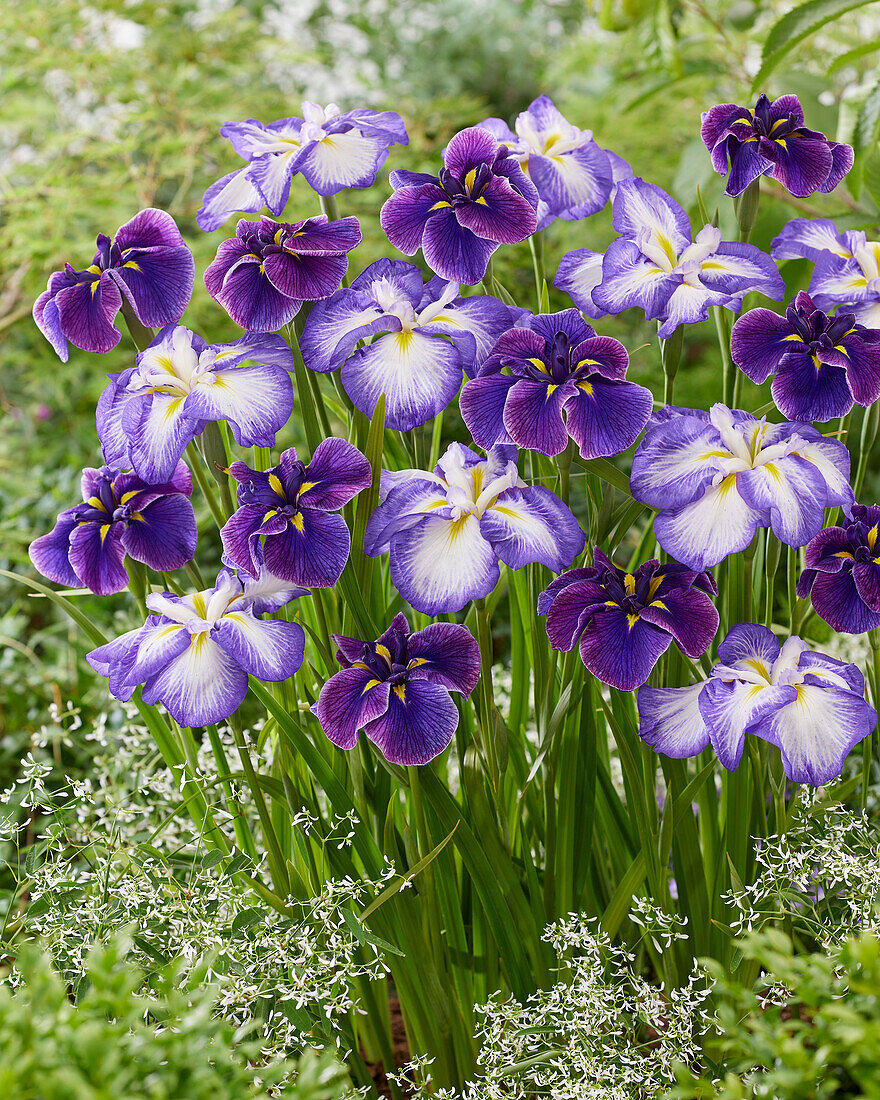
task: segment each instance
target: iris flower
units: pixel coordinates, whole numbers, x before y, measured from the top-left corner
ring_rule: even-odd
[[[294,404],[289,371],[293,369],[292,352],[282,337],[265,333],[247,333],[234,343],[210,345],[184,326],[167,326],[136,359],[136,366],[109,377],[110,383],[97,405],[97,427],[107,463],[130,466],[148,483],[167,481],[189,442],[202,432],[208,420],[227,420],[238,445],[272,447],[276,432],[288,421]]]
[[[324,107],[307,101],[302,104],[303,117],[284,118],[265,125],[254,119],[224,123],[220,132],[248,165],[225,176],[209,187],[196,217],[200,228],[207,232],[217,229],[235,212],[257,212],[265,205],[276,217],[282,213],[288,200],[292,178],[299,173],[318,195],[331,196],[346,188],[365,188],[372,185],[393,144],[408,144],[407,128],[396,112],[358,109],[342,113],[334,103]]]
[[[538,192],[508,149],[486,128],[472,127],[457,133],[443,152],[444,166],[437,176],[396,170],[389,175],[394,192],[381,209],[380,220],[391,244],[405,254],[414,255],[421,246],[427,265],[443,278],[471,285],[483,279],[490,258],[500,245],[522,242],[537,229]]]
[[[235,238],[221,243],[215,258],[205,271],[204,282],[209,293],[242,329],[263,332],[277,331],[292,320],[304,302],[328,297],[336,291],[348,268],[348,254],[362,239],[358,218],[349,216],[329,223],[324,214],[292,224],[282,224],[263,216],[259,222],[238,221]]]
[[[808,648],[802,639],[793,635],[782,645],[765,626],[744,622],[733,627],[718,648],[718,661],[705,681],[686,687],[665,689],[645,687],[639,692],[640,736],[657,751],[674,758],[690,757],[711,745],[725,769],[737,769],[748,732],[780,748],[784,772],[790,781],[820,786],[837,777],[850,750],[875,729],[877,712],[864,698],[864,679],[857,667]]]
[[[802,598],[810,596],[815,612],[836,631],[856,634],[880,628],[880,506],[852,505],[844,524],[823,529],[805,547],[805,569],[798,580],[797,595]]]
[[[330,438],[320,443],[308,465],[299,460],[293,447],[281,453],[280,464],[265,472],[254,470],[242,462],[233,462],[228,470],[238,482],[238,509],[221,530],[226,562],[257,576],[263,563],[273,575],[294,584],[310,587],[331,587],[340,577],[350,554],[350,534],[343,517],[333,514],[372,482],[371,464],[353,445],[342,439]]]
[[[701,137],[711,155],[713,166],[720,175],[729,175],[725,194],[737,196],[762,175],[772,176],[795,197],[807,197],[818,191],[831,192],[853,166],[854,156],[852,146],[828,140],[822,133],[805,128],[803,110],[796,95],[786,94],[771,102],[765,94],[760,94],[754,108],[741,107],[731,103],[717,105],[702,114]]]
[[[119,343],[121,334],[114,321],[125,300],[140,323],[148,328],[179,321],[189,302],[194,284],[194,260],[172,217],[162,210],[147,208],[119,228],[113,238],[100,234],[97,239],[97,251],[90,266],[77,272],[68,262],[63,270],[50,275],[47,290],[39,296],[33,308],[34,320],[62,360],[69,359],[68,341],[88,352],[107,353]]]
[[[571,570],[556,578],[539,597],[537,613],[547,616],[546,631],[554,650],[570,651],[577,643],[583,664],[596,678],[621,690],[632,690],[645,682],[656,663],[673,640],[688,657],[697,658],[708,648],[717,630],[720,618],[710,597],[718,594],[712,573],[694,571],[674,563],[662,565],[653,559],[642,564],[633,574],[621,568],[595,548],[593,566]]]
[[[404,614],[397,614],[388,630],[373,643],[334,635],[338,647],[337,660],[344,667],[323,686],[314,710],[326,736],[341,749],[351,749],[356,745],[361,728],[389,762],[404,765],[423,765],[436,757],[449,745],[460,717],[449,692],[470,696],[480,676],[479,646],[465,626],[437,623],[412,634]]]
[[[102,596],[123,590],[130,579],[124,562],[126,555],[158,571],[172,571],[192,560],[197,544],[197,529],[190,498],[192,487],[189,469],[181,461],[166,484],[148,484],[135,474],[108,467],[84,469],[81,483],[83,503],[61,512],[52,531],[36,539],[29,548],[30,559],[42,574],[57,583],[71,587],[83,585]]]
[[[652,406],[652,394],[645,388],[625,379],[629,356],[621,343],[613,338],[598,336],[575,309],[568,309],[559,313],[534,316],[502,334],[476,378],[466,384],[459,399],[462,416],[475,441],[484,447],[504,442],[552,456],[561,452],[572,437],[584,458],[618,454],[633,444],[647,422]]]
[[[801,423],[774,424],[716,403],[709,412],[671,407],[656,412],[634,455],[631,478],[633,497],[659,510],[653,527],[660,545],[674,558],[694,569],[704,569],[748,547],[759,527],[771,527],[778,540],[791,546],[803,546],[821,530],[825,507],[850,507],[855,499],[849,484],[850,457],[846,447],[838,441],[824,438],[815,428]]]
[[[734,362],[754,383],[761,384],[774,373],[771,393],[778,409],[791,420],[825,421],[844,416],[854,405],[869,406],[880,397],[880,332],[856,324],[853,313],[838,313],[832,318],[817,308],[808,294],[800,292],[783,317],[768,309],[758,308],[745,313],[734,324],[731,337],[731,354]]]
[[[308,591],[284,584],[274,577],[238,578],[228,570],[222,570],[213,588],[187,596],[151,593],[145,603],[155,614],[148,617],[144,625],[86,654],[92,669],[109,678],[109,691],[116,699],[128,700],[138,685],[143,684],[142,700],[149,705],[161,702],[181,726],[207,726],[229,717],[246,698],[249,674],[266,681],[281,681],[293,676],[301,664],[304,651],[304,631],[298,623],[261,619],[262,614],[274,611]]]
[[[488,294],[460,298],[458,285],[436,277],[424,285],[420,270],[407,262],[381,259],[368,266],[350,286],[315,304],[306,321],[299,344],[306,366],[324,373],[341,367],[341,382],[354,403],[366,416],[372,416],[379,394],[386,394],[385,426],[404,431],[426,423],[446,407],[459,391],[463,373],[471,377],[483,362],[499,334],[512,326],[527,310],[508,306]],[[368,339],[366,346],[356,350],[357,343]]]
[[[468,601],[489,595],[500,578],[499,559],[513,570],[537,561],[558,572],[569,565],[584,547],[586,537],[568,507],[546,487],[526,485],[517,474],[515,447],[493,446],[484,458],[460,443],[451,444],[432,472],[417,470],[382,473],[382,501],[366,525],[365,552],[374,557],[389,549],[391,582],[414,609],[429,615],[460,610]]]
[[[569,123],[546,95],[540,95],[516,119],[513,132],[500,118],[490,118],[480,124],[510,149],[536,187],[539,197],[537,212],[539,231],[558,218],[565,220],[579,220],[595,213],[604,207],[612,193],[615,183],[632,175],[632,170],[622,158],[597,146],[590,131],[583,131]]]
[[[603,255],[580,249],[564,257],[555,284],[569,293],[578,308],[593,318],[635,307],[643,308],[646,318],[660,320],[659,337],[668,338],[678,326],[706,320],[710,306],[721,306],[738,313],[745,294],[755,290],[777,299],[784,294],[784,283],[772,259],[750,244],[722,241],[719,229],[707,224],[693,240],[689,220],[683,208],[661,189],[637,177],[619,182],[613,203],[613,225],[620,235]]]

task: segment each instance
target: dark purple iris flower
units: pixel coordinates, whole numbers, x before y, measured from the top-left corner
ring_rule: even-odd
[[[849,519],[845,525],[826,528],[819,532],[805,548],[805,568],[798,581],[797,595],[802,598],[810,596],[815,612],[836,631],[860,635],[880,626],[880,507],[855,504],[849,510]]]
[[[476,378],[466,384],[459,399],[462,416],[476,443],[485,448],[501,442],[553,456],[564,450],[571,436],[585,459],[618,454],[634,443],[650,417],[653,399],[649,390],[625,379],[629,356],[620,341],[597,335],[574,308],[557,313],[535,316],[502,334]]]
[[[771,175],[794,196],[807,197],[817,191],[831,192],[853,166],[854,156],[852,146],[828,140],[823,133],[805,128],[803,110],[796,95],[786,94],[771,102],[765,94],[761,94],[753,110],[730,103],[715,105],[702,115],[701,136],[712,157],[713,166],[720,175],[729,175],[725,194],[737,196],[762,175]]]
[[[236,238],[221,242],[214,260],[205,271],[204,281],[210,295],[224,307],[235,323],[247,330],[258,332],[276,331],[293,319],[304,302],[328,297],[336,291],[348,268],[348,254],[362,239],[358,218],[349,216],[329,223],[324,214],[291,224],[280,223],[264,216],[258,223],[240,219],[236,228]]]
[[[380,220],[391,244],[407,255],[414,255],[421,246],[426,263],[442,278],[471,285],[483,279],[490,258],[500,245],[519,243],[536,231],[538,192],[510,151],[487,129],[473,126],[456,134],[443,152],[444,167],[437,176],[396,170],[389,175],[394,192],[381,209]]]
[[[337,582],[350,555],[350,533],[342,516],[333,514],[372,482],[371,464],[357,448],[341,438],[324,439],[307,465],[297,458],[294,447],[282,453],[279,465],[265,472],[255,471],[242,462],[233,462],[228,470],[238,482],[238,509],[221,530],[225,562],[258,577],[263,564],[275,576],[298,586],[325,588]]]
[[[787,308],[785,318],[766,308],[752,309],[737,320],[732,329],[731,352],[733,360],[754,383],[762,384],[770,374],[775,374],[771,389],[773,399],[780,411],[791,421],[826,421],[843,416],[856,404],[867,407],[880,397],[880,331],[856,324],[853,313],[838,313],[832,318],[817,308],[807,293],[801,291]]]
[[[710,598],[718,592],[711,572],[698,572],[676,563],[662,564],[654,558],[644,563],[633,574],[621,569],[596,548],[592,567],[571,570],[554,580],[539,597],[538,613],[547,616],[547,633],[553,649],[570,651],[577,642],[584,666],[598,679],[621,690],[632,690],[645,683],[655,664],[673,640],[684,654],[695,659],[705,652],[718,630],[719,615]]]
[[[130,581],[124,560],[126,555],[158,571],[172,571],[193,559],[197,543],[197,527],[189,498],[192,488],[189,470],[183,462],[179,462],[169,482],[151,486],[132,472],[121,472],[111,467],[84,469],[81,482],[83,503],[60,513],[53,531],[34,540],[29,550],[32,562],[40,572],[54,582],[70,587],[86,586],[100,596],[122,591]]]
[[[325,735],[339,748],[351,749],[356,745],[361,728],[389,762],[405,765],[422,765],[435,758],[449,745],[459,721],[458,710],[450,695],[451,690],[469,697],[481,675],[477,641],[463,625],[436,623],[412,634],[404,614],[397,614],[388,630],[373,643],[334,635],[338,648],[336,656],[343,668],[324,685],[314,709]]]
[[[194,260],[172,217],[162,210],[147,208],[119,228],[113,238],[100,234],[97,239],[98,249],[90,266],[78,272],[67,262],[63,271],[50,275],[47,290],[39,296],[33,308],[34,320],[62,360],[68,360],[68,341],[88,352],[107,353],[119,343],[122,334],[113,322],[125,299],[139,322],[146,327],[162,326],[179,320],[189,303],[194,283]]]

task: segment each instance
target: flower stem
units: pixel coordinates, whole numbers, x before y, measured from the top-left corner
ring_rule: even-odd
[[[191,471],[194,479],[206,501],[218,528],[224,526],[225,520],[216,497],[207,480],[203,458],[193,440],[187,447],[187,454]]]
[[[572,463],[574,443],[572,439],[569,439],[565,449],[556,456],[559,482],[558,489],[558,495],[563,502],[568,506],[570,494],[570,472]]]
[[[129,302],[123,296],[121,311],[133,342],[138,352],[142,351],[153,341],[155,334],[153,330],[144,326],[136,317]]]
[[[479,687],[479,707],[483,744],[490,780],[493,790],[497,791],[500,778],[500,770],[495,739],[494,717],[495,709],[492,674],[493,655],[490,623],[484,597],[473,601],[477,625],[481,672]]]
[[[542,232],[538,231],[529,237],[529,243],[535,277],[537,308],[536,312],[540,313],[542,309],[544,285],[545,281],[544,260],[544,245]]]
[[[880,710],[880,629],[875,629],[868,632],[869,641],[871,648],[871,660],[870,679],[871,697],[875,710]],[[870,784],[872,763],[874,731],[863,740],[863,767],[861,801],[861,810],[866,811],[868,790]]]
[[[682,354],[684,326],[680,324],[668,339],[659,338],[661,363],[664,373],[664,404],[671,405],[673,400],[674,382],[680,363]]]
[[[853,487],[856,498],[860,495],[870,455],[880,427],[880,400],[864,410],[860,438],[857,471],[853,483]]]
[[[230,490],[228,469],[229,463],[229,455],[225,438],[217,421],[207,421],[202,438],[206,466],[219,486],[222,505],[228,518],[237,510]]]
[[[734,198],[733,203],[738,226],[738,240],[744,243],[748,242],[757,217],[760,197],[760,177],[755,180],[739,195]]]
[[[730,352],[730,320],[723,306],[712,307],[722,364],[723,395],[722,400],[725,405],[732,407],[734,381],[732,375],[733,368]]]

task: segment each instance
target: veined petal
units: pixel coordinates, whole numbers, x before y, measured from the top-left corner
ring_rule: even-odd
[[[868,279],[855,259],[843,260],[825,251],[818,256],[810,284],[810,294],[818,308],[826,311],[841,303],[859,303],[876,296],[870,289]]]
[[[693,658],[699,657],[706,651],[717,633],[719,622],[719,615],[709,595],[696,589],[673,589],[654,601],[640,612],[641,618],[671,633],[682,652]]]
[[[203,428],[203,422],[188,415],[185,408],[185,398],[156,392],[147,399],[129,403],[122,415],[122,425],[129,437],[131,462],[135,471],[149,484],[167,482],[172,475],[187,445]]]
[[[390,684],[376,681],[369,670],[351,667],[338,672],[328,680],[320,692],[315,711],[322,729],[329,740],[339,748],[349,750],[357,744],[359,730],[385,712],[389,704]]]
[[[686,687],[665,689],[643,686],[638,692],[638,709],[640,718],[639,737],[656,751],[673,758],[680,759],[694,756],[709,745],[709,732],[700,714],[699,697],[704,686],[703,682]]]
[[[763,140],[759,142],[762,155],[774,163],[773,176],[794,196],[807,197],[815,193],[830,178],[834,164],[834,159],[825,139],[799,138],[792,140]]]
[[[139,633],[138,643],[131,664],[126,674],[126,680],[133,684],[143,683],[155,675],[171,661],[188,649],[191,639],[188,631],[181,624],[164,622],[151,615]]]
[[[121,543],[121,525],[109,523],[105,525],[90,522],[77,524],[71,532],[69,555],[70,565],[83,584],[99,595],[109,595],[123,590],[128,582],[128,575],[124,565],[124,550]]]
[[[780,540],[791,546],[804,546],[823,527],[825,487],[824,480],[816,467],[796,457],[785,457],[776,462],[769,462],[738,474],[736,483],[740,495],[746,504],[757,511],[768,512],[772,529]]]
[[[235,261],[235,265],[230,267],[220,261],[221,246],[217,258],[205,271],[205,284],[212,297],[224,308],[235,323],[246,330],[260,332],[275,332],[294,318],[303,302],[288,297],[277,289],[262,270],[262,266],[257,256],[245,256]]]
[[[210,345],[215,352],[215,366],[225,368],[238,367],[248,359],[265,366],[281,367],[289,372],[293,372],[294,368],[293,354],[287,341],[280,335],[263,332],[246,332],[242,337],[229,343],[222,343]]]
[[[767,627],[753,623],[740,623],[732,627],[717,649],[718,660],[724,664],[732,666],[745,662],[755,668],[755,661],[760,663],[762,672],[769,680],[770,670],[780,653],[780,643]]]
[[[618,185],[613,205],[613,226],[621,236],[634,240],[643,230],[648,229],[654,242],[661,248],[677,257],[691,242],[690,222],[683,208],[660,188],[655,185],[647,183],[640,177],[622,180]]]
[[[566,254],[561,261],[553,285],[569,295],[577,307],[588,316],[595,319],[606,316],[605,311],[594,302],[592,297],[594,289],[602,282],[604,254],[585,249],[576,249]]]
[[[266,537],[263,551],[266,568],[274,575],[295,584],[311,588],[329,588],[338,581],[348,559],[350,548],[350,534],[342,516],[305,508],[294,516],[283,532]]]
[[[703,261],[699,277],[702,284],[717,292],[734,296],[739,296],[750,291],[758,291],[774,299],[781,299],[785,292],[784,282],[773,260],[753,245],[736,242],[722,242],[715,251]]]
[[[248,673],[262,680],[277,682],[293,676],[299,668],[303,659],[305,639],[303,628],[299,624],[278,620],[261,621],[248,611],[228,612],[219,621],[212,633],[212,638]]]
[[[280,251],[265,255],[263,266],[266,276],[275,288],[288,298],[303,301],[311,301],[328,297],[337,290],[348,268],[348,258],[346,254],[326,255],[308,253],[302,256],[289,251]]]
[[[490,165],[494,162],[498,149],[498,141],[491,132],[481,126],[473,126],[462,130],[455,134],[441,153],[445,165],[454,175],[462,178],[472,169],[484,164]]]
[[[495,241],[483,238],[461,224],[450,206],[440,209],[431,215],[426,225],[421,243],[425,260],[430,268],[445,279],[473,286],[484,278],[489,260],[500,245]]]
[[[778,369],[771,387],[771,394],[778,409],[791,421],[824,422],[844,416],[853,406],[853,395],[849,385],[847,370],[820,362],[816,367],[810,353],[787,355]]]
[[[702,496],[680,507],[662,511],[655,517],[654,530],[660,544],[673,558],[697,570],[703,570],[718,563],[730,554],[744,550],[753,539],[758,526],[766,522],[764,514],[748,505],[737,490],[738,475],[731,474],[706,490]]]
[[[260,194],[266,205],[276,216],[281,214],[288,201],[292,177],[295,172],[294,160],[299,150],[292,146],[290,152],[272,152],[256,157],[249,166],[248,179]]]
[[[59,290],[55,298],[60,329],[69,341],[83,350],[99,353],[107,353],[119,343],[122,335],[113,322],[122,304],[122,298],[118,288],[111,278],[102,276],[94,282],[84,282]]]
[[[662,322],[658,329],[659,338],[668,339],[681,324],[694,324],[707,319],[710,305],[722,306],[730,303],[727,296],[707,289],[702,286],[695,286],[682,282],[675,289],[663,306],[660,318]]]
[[[315,371],[325,372],[338,368],[354,350],[359,340],[374,333],[396,328],[399,323],[396,318],[387,317],[375,305],[368,294],[343,288],[329,297],[315,302],[306,321],[300,341],[300,347],[306,366]]]
[[[849,259],[853,256],[842,235],[830,219],[816,219],[794,218],[787,223],[780,234],[772,242],[772,254],[775,260],[783,260],[803,257],[817,262],[822,252],[827,251],[843,259]]]
[[[387,139],[383,136],[374,137],[363,133],[356,128],[341,132],[334,132],[311,144],[300,160],[297,168],[315,192],[323,196],[333,195],[345,188],[366,188],[374,183],[378,170],[387,158],[389,152]]]
[[[300,500],[303,507],[334,511],[341,508],[372,483],[372,471],[369,461],[356,447],[344,439],[332,437],[322,441],[316,449],[306,469],[306,482],[300,491]]]
[[[172,571],[192,560],[196,550],[198,535],[192,504],[183,494],[160,496],[133,516],[121,538],[122,547],[129,556],[146,564],[153,570]]]
[[[365,552],[371,556],[376,556],[388,549],[392,535],[414,525],[424,516],[437,513],[449,519],[451,512],[446,496],[438,479],[432,479],[430,475],[415,471],[409,477],[393,487],[368,520],[365,533]]]
[[[251,164],[227,174],[209,187],[203,196],[203,204],[196,215],[197,224],[205,232],[211,232],[219,228],[236,212],[254,213],[262,209],[264,202],[263,197],[250,179]]]
[[[287,422],[293,409],[293,390],[290,375],[281,367],[254,364],[245,366],[217,369],[212,372],[213,384],[204,383],[195,387],[186,399],[186,414],[201,420],[225,420],[229,423],[236,442],[241,446],[257,446],[270,447],[274,445],[276,432]]]
[[[408,680],[425,679],[448,690],[459,692],[467,697],[474,689],[480,677],[480,663],[479,648],[476,641],[466,627],[447,623],[435,623],[411,635],[407,647],[410,668],[407,673]]]
[[[627,616],[620,608],[611,608],[594,614],[580,637],[579,651],[585,667],[600,680],[622,691],[630,691],[644,684],[657,661],[671,643],[671,634],[635,616]]]
[[[819,573],[815,577],[810,592],[810,598],[816,613],[836,631],[853,634],[862,634],[880,627],[880,611],[871,610],[860,595],[851,570],[844,570],[837,574]]]
[[[699,498],[711,484],[716,474],[726,468],[721,464],[730,457],[717,430],[710,424],[685,410],[683,415],[676,415],[649,427],[634,456],[631,477],[632,492],[635,498],[656,508],[678,507]]]
[[[731,356],[734,362],[750,380],[760,385],[778,369],[780,361],[792,344],[791,338],[794,334],[792,326],[788,319],[766,308],[757,308],[749,311],[736,320],[731,333]]]
[[[512,442],[504,423],[504,408],[510,390],[517,382],[516,378],[498,373],[481,376],[467,382],[461,392],[459,400],[460,412],[467,428],[475,442],[482,447],[490,447],[495,444]]]
[[[423,765],[438,756],[450,743],[459,721],[458,709],[447,691],[439,685],[425,680],[408,680],[391,688],[387,710],[381,716],[365,724],[365,732],[389,762],[404,765]]]
[[[625,380],[609,380],[597,374],[577,384],[577,393],[566,400],[564,406],[567,432],[578,445],[581,455],[585,458],[615,455],[627,450],[636,440],[650,417],[653,401],[652,393],[644,387]]]
[[[521,379],[511,388],[504,405],[503,422],[508,435],[518,447],[528,450],[534,450],[547,455],[555,455],[564,450],[568,442],[568,432],[563,421],[562,410],[567,400],[571,399],[574,387],[570,384],[556,385]]]
[[[257,576],[262,560],[261,536],[277,534],[285,530],[287,522],[286,517],[279,515],[272,516],[267,523],[265,518],[268,513],[264,505],[242,505],[226,522],[220,532],[224,550],[224,562]]]
[[[531,562],[539,562],[558,573],[571,564],[584,548],[585,535],[570,509],[550,490],[542,486],[512,488],[501,494],[495,503],[487,508],[480,521],[481,532],[492,546],[497,555],[509,568],[518,569]]]
[[[659,317],[681,279],[664,271],[642,254],[637,244],[627,239],[621,238],[612,243],[603,258],[602,271],[602,281],[592,289],[591,298],[596,307],[608,313],[615,314],[632,307],[641,307],[649,319]]]
[[[108,687],[112,696],[123,701],[130,699],[138,681],[131,679],[129,674],[137,656],[139,644],[143,636],[157,621],[151,616],[144,626],[128,632],[108,643],[86,654],[87,661],[99,675],[108,677]]]
[[[52,531],[37,538],[29,547],[29,555],[32,562],[41,574],[56,583],[69,587],[79,587],[81,582],[69,561],[70,536],[78,523],[71,512],[60,514]]]
[[[392,246],[407,255],[412,255],[419,249],[428,220],[433,216],[432,211],[438,202],[447,202],[446,194],[435,180],[430,183],[423,183],[416,186],[405,186],[396,190],[383,205],[380,211],[380,223]]]
[[[463,204],[454,210],[459,224],[482,238],[502,244],[514,244],[524,240],[534,232],[537,226],[536,214],[531,204],[502,177],[496,176],[491,179],[478,198],[472,202]]]
[[[538,613],[547,615],[546,631],[553,649],[569,652],[579,639],[590,618],[598,611],[608,607],[607,593],[603,587],[593,582],[596,570],[574,569],[557,578],[539,597]]]
[[[849,483],[850,467],[850,455],[845,445],[836,440],[825,439],[816,429],[804,425],[797,428],[797,435],[803,440],[791,454],[813,464],[818,470],[825,482],[824,507],[839,506],[847,510],[854,502],[854,495]]]
[[[124,259],[120,267],[108,270],[107,274],[131,304],[132,310],[139,321],[149,327],[163,326],[179,320],[189,304],[194,284],[194,258],[186,244],[173,248],[162,248],[155,251],[133,250],[130,258]]]
[[[167,665],[144,685],[142,700],[149,705],[162,702],[176,721],[183,726],[206,726],[228,718],[241,704],[247,692],[247,674],[230,655],[213,640],[208,633],[192,635],[190,646]]]
[[[726,682],[710,677],[701,693],[699,703],[701,715],[709,731],[712,745],[722,764],[727,770],[734,770],[738,767],[744,746],[746,733],[766,715],[783,708],[796,697],[796,689],[790,686],[775,686],[744,683],[739,681]]]
[[[847,380],[856,404],[866,407],[874,403],[880,396],[880,344],[868,341],[860,333],[843,336],[841,343],[848,358],[847,373]]]
[[[611,168],[607,155],[591,140],[568,153],[557,156],[532,155],[529,159],[529,174],[552,215],[572,220],[588,217],[604,207],[610,195],[613,181]]]

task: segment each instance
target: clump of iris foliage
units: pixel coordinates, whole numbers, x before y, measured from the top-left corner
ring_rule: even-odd
[[[274,91],[249,87],[220,133],[188,144],[188,115],[168,148],[183,170],[156,187],[152,164],[125,150],[138,201],[97,204],[48,251],[28,249],[8,287],[15,322],[23,283],[43,278],[32,315],[59,364],[108,364],[85,393],[99,436],[58,468],[58,513],[18,541],[18,579],[70,617],[117,706],[100,735],[121,748],[135,720],[147,789],[167,812],[153,822],[142,787],[90,820],[96,788],[77,778],[60,798],[43,787],[43,765],[29,759],[8,795],[7,841],[31,844],[5,917],[8,938],[42,934],[71,991],[88,1010],[89,947],[132,925],[133,984],[161,985],[166,959],[220,981],[209,1002],[234,1024],[258,1029],[260,1064],[312,1044],[335,1049],[365,1095],[381,1065],[392,1089],[459,1095],[660,1095],[673,1085],[748,1095],[755,1067],[772,1067],[789,1037],[813,1051],[840,1050],[827,1082],[866,1089],[872,1077],[829,1005],[871,964],[871,940],[844,942],[873,924],[875,839],[857,812],[873,805],[880,661],[877,507],[871,465],[880,396],[875,90],[836,112],[784,66],[839,9],[809,3],[768,27],[753,89],[743,82],[754,12],[601,10],[606,36],[631,18],[630,40],[652,43],[632,112],[694,79],[668,137],[689,141],[677,176],[607,120],[595,139],[575,98],[561,112],[536,74],[532,96],[468,91],[439,121],[419,105],[376,111],[358,87],[299,102],[281,93],[283,10],[187,15],[216,66],[227,42],[257,27]],[[187,56],[145,122],[185,105],[197,114],[205,72]],[[734,1027],[730,1003],[749,1018],[784,1005],[796,1021],[770,1042],[760,1020]],[[715,27],[730,79],[715,93],[705,43]],[[96,8],[84,37],[136,33]],[[402,1016],[411,1064],[397,1075],[391,1008]],[[386,48],[365,52],[378,83],[400,79]],[[103,120],[116,139],[139,108],[121,99]],[[876,1006],[855,995],[849,1023],[869,1035]],[[855,42],[830,68],[855,72],[871,46]],[[12,642],[34,664],[45,623]],[[45,220],[60,210],[38,187],[28,200]],[[737,938],[768,923],[791,940]],[[58,761],[72,748],[69,726],[52,739]],[[97,106],[66,96],[79,125]],[[66,73],[43,75],[64,100]],[[551,39],[575,18],[561,5]],[[25,541],[42,581],[23,570]],[[792,1072],[817,1073],[808,1053]],[[24,997],[28,967],[12,970]]]

